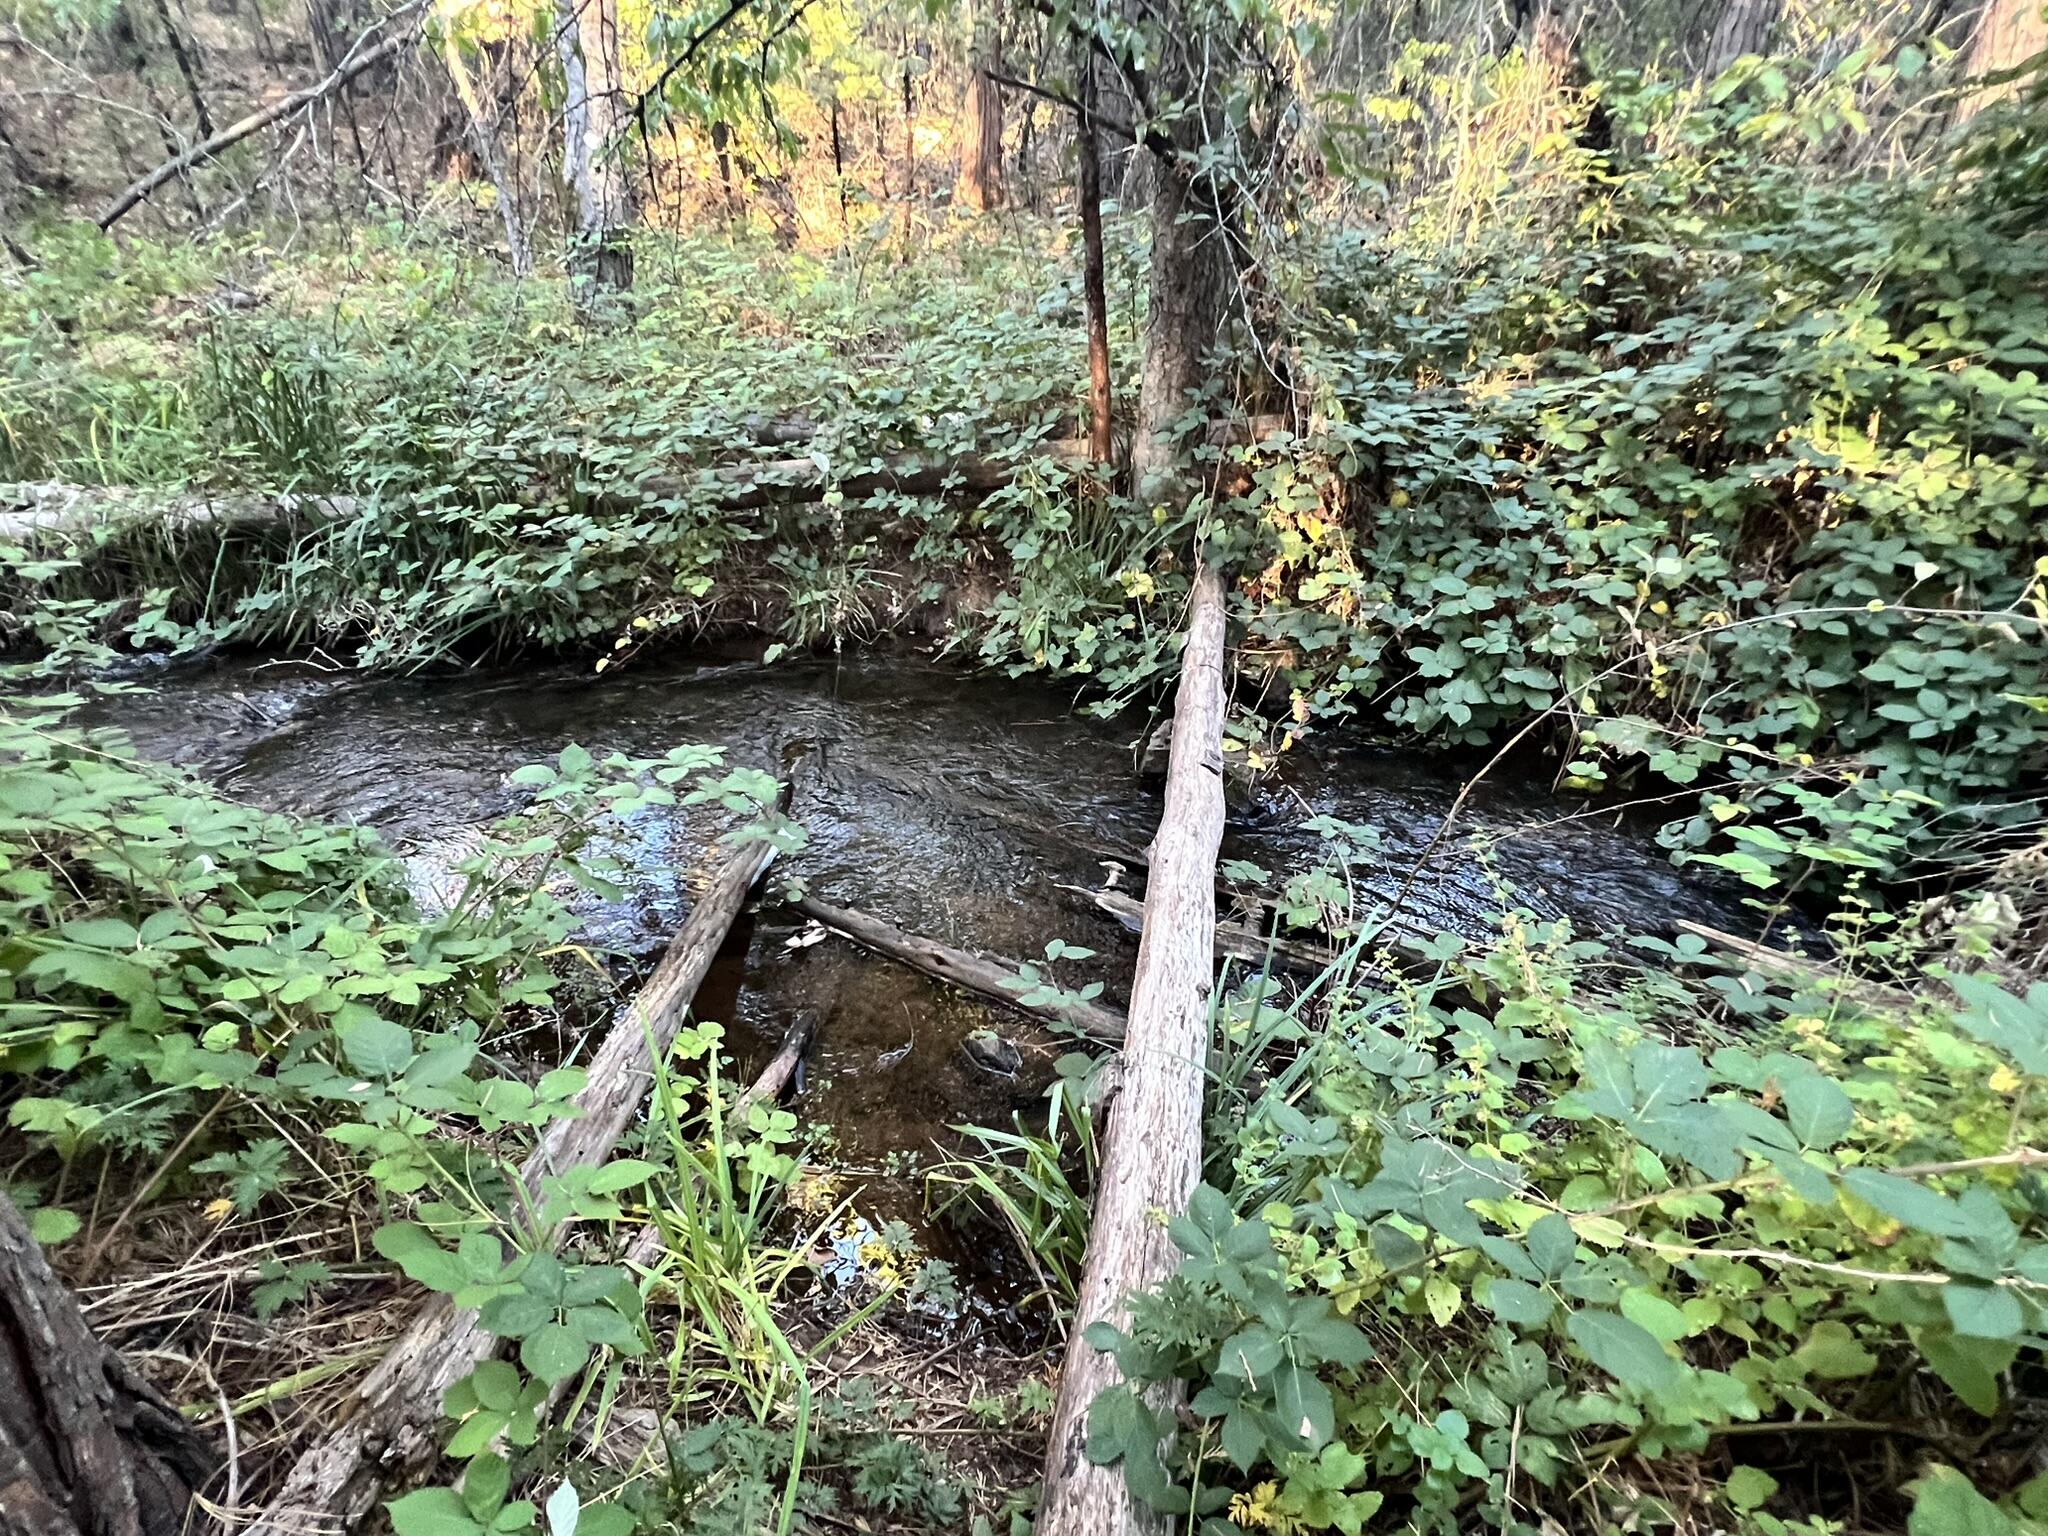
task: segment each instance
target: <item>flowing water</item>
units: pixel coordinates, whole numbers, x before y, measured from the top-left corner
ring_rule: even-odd
[[[319,671],[299,663],[235,662],[164,679],[157,692],[109,700],[100,717],[129,731],[146,754],[185,763],[234,796],[269,808],[372,825],[403,850],[517,807],[507,774],[570,745],[654,757],[683,742],[721,746],[730,764],[774,769],[799,752],[808,763],[795,813],[810,834],[807,848],[777,867],[829,902],[868,910],[910,931],[1017,960],[1036,957],[1055,936],[1098,952],[1062,973],[1067,983],[1102,979],[1106,1001],[1122,1005],[1135,941],[1072,889],[1101,883],[1103,849],[1142,848],[1159,816],[1160,789],[1139,776],[1137,746],[1152,722],[1078,718],[1069,695],[884,653],[839,663],[676,662],[601,678],[573,667],[416,680]],[[920,1168],[957,1146],[954,1124],[1005,1126],[1037,1107],[1060,1049],[1028,1025],[833,938],[807,943],[802,920],[772,906],[737,930],[699,999],[698,1015],[726,1023],[746,1069],[772,1052],[797,1008],[816,1007],[823,1018],[797,1113],[811,1127],[828,1126],[831,1151],[876,1219],[917,1214]],[[1418,879],[1409,878],[1464,782],[1458,765],[1417,751],[1355,746],[1289,754],[1278,778],[1235,794],[1225,853],[1283,875],[1313,855],[1302,822],[1322,814],[1377,828],[1381,849],[1352,879],[1368,891],[1403,895],[1405,914],[1426,927],[1481,934],[1505,884],[1524,907],[1592,929],[1657,927],[1683,916],[1741,929],[1745,918],[1729,891],[1676,872],[1645,829],[1590,818],[1538,788],[1483,781]],[[709,823],[681,808],[641,812],[614,851],[629,865],[629,898],[592,915],[591,941],[639,959],[655,952],[687,907],[684,871],[702,860]],[[1013,1077],[992,1072],[962,1049],[971,1032],[992,1028],[1019,1045],[1024,1063]]]

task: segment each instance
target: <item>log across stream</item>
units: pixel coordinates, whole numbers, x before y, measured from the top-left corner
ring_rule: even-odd
[[[1159,819],[1159,788],[1140,779],[1134,748],[1152,722],[1077,718],[1068,693],[963,674],[910,654],[875,654],[839,665],[800,659],[766,667],[741,656],[685,658],[598,679],[577,666],[433,679],[369,678],[286,662],[235,661],[161,677],[158,692],[98,704],[99,720],[127,728],[145,753],[186,763],[236,796],[268,807],[373,824],[398,846],[432,851],[521,801],[505,776],[570,744],[651,756],[691,741],[724,747],[731,763],[775,770],[791,750],[805,759],[796,811],[811,843],[776,871],[801,877],[819,901],[873,915],[910,934],[1013,963],[1037,959],[1054,936],[1098,953],[1059,968],[1067,985],[1100,979],[1109,1011],[1123,1012],[1136,946],[1123,924],[1073,889],[1100,887],[1107,853],[1144,848]],[[749,1077],[773,1055],[799,1010],[816,1009],[820,1028],[806,1064],[800,1119],[829,1130],[826,1147],[873,1220],[907,1219],[997,1313],[1017,1291],[996,1244],[963,1242],[922,1224],[922,1169],[960,1144],[951,1127],[968,1121],[1008,1129],[1014,1114],[1039,1114],[1057,1055],[1077,1046],[995,1002],[935,982],[780,905],[766,904],[735,931],[700,990],[698,1015],[723,1021]],[[1674,871],[1646,828],[1617,828],[1533,787],[1502,780],[1475,793],[1459,824],[1496,839],[1485,861],[1455,847],[1408,893],[1406,926],[1480,933],[1495,905],[1496,875],[1533,908],[1589,928],[1681,919],[1747,932],[1738,895]],[[1458,790],[1460,765],[1413,752],[1354,748],[1294,753],[1280,782],[1232,798],[1223,855],[1283,872],[1300,866],[1316,842],[1301,824],[1315,813],[1375,824],[1384,842],[1376,863],[1353,871],[1361,888],[1397,890]],[[631,871],[625,900],[590,912],[588,940],[648,965],[685,916],[684,868],[699,859],[712,823],[681,809],[642,812],[612,850]],[[989,1030],[1018,1048],[1014,1064],[969,1044]],[[531,1050],[553,1060],[576,1041],[532,1040]],[[1124,871],[1118,889],[1141,889],[1141,871]]]

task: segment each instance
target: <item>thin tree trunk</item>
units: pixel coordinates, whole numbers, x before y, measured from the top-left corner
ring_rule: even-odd
[[[158,188],[195,165],[298,110],[324,98],[413,42],[415,29],[411,23],[367,50],[369,31],[358,39],[348,58],[320,82],[286,96],[246,116],[203,141],[174,156],[124,190],[95,221],[102,230],[108,229]],[[376,23],[379,27],[414,15],[420,9],[420,0],[414,0]]]
[[[2048,47],[2048,20],[2040,0],[1986,0],[1974,28],[1965,72],[1974,79],[2018,69]],[[1957,106],[1957,121],[1967,121],[1988,106],[2014,93],[2017,80],[1999,80],[1969,94]]]
[[[209,138],[216,130],[201,88],[195,63],[171,14],[166,0],[154,0],[154,6],[165,32],[168,45],[183,79],[194,109],[198,135]]]
[[[560,0],[556,24],[558,53],[564,76],[564,173],[576,206],[568,264],[577,305],[587,311],[608,295],[632,288],[633,258],[629,234],[635,211],[631,184],[624,165],[626,108],[622,87],[618,0]]]
[[[1003,110],[1001,94],[989,73],[1001,67],[1000,34],[985,18],[975,45],[972,71],[964,99],[960,129],[960,167],[954,201],[978,213],[1000,208],[1004,201],[1002,150]]]
[[[497,122],[486,119],[456,40],[451,33],[444,41],[444,61],[466,114],[470,137],[486,175],[494,189],[507,241],[510,264],[515,277],[525,278],[532,273],[532,261],[514,183],[507,173],[500,147]]]
[[[180,1536],[190,1528],[192,1498],[215,1468],[215,1457],[180,1414],[91,1333],[73,1297],[59,1284],[16,1207],[0,1192],[0,1536]]]
[[[1096,1465],[1085,1454],[1088,1409],[1098,1396],[1121,1381],[1113,1357],[1087,1342],[1085,1334],[1096,1321],[1128,1326],[1127,1297],[1162,1282],[1176,1268],[1176,1252],[1158,1215],[1184,1212],[1200,1171],[1203,1088],[1213,984],[1214,884],[1225,813],[1221,755],[1226,627],[1222,581],[1205,560],[1197,569],[1177,695],[1172,753],[1162,818],[1154,841],[1143,928],[1127,1023],[1120,1087],[1112,1103],[1090,1226],[1087,1260],[1068,1337],[1036,1528],[1037,1536],[1119,1536],[1167,1529],[1164,1518],[1135,1504],[1122,1464]],[[1161,1390],[1156,1406],[1170,1413],[1175,1393]]]
[[[1227,234],[1219,220],[1213,183],[1195,178],[1184,161],[1154,155],[1155,185],[1152,207],[1153,232],[1146,332],[1132,463],[1133,486],[1140,495],[1154,494],[1173,470],[1178,452],[1173,426],[1189,409],[1191,394],[1202,381],[1207,355],[1221,341],[1233,274]]]
[[[1090,380],[1090,452],[1096,463],[1109,464],[1113,457],[1113,405],[1106,302],[1106,287],[1101,206],[1099,143],[1095,120],[1095,72],[1092,51],[1080,49],[1081,111],[1078,122],[1078,198],[1083,247],[1083,284]]]
[[[455,1309],[443,1295],[423,1309],[383,1361],[358,1388],[352,1412],[339,1427],[300,1456],[268,1510],[244,1536],[296,1536],[309,1530],[351,1529],[368,1514],[387,1485],[416,1473],[438,1454],[441,1404],[445,1391],[498,1351],[503,1341],[482,1328],[474,1311]],[[721,944],[774,852],[772,843],[757,841],[743,844],[727,856],[640,995],[615,1017],[590,1065],[576,1118],[553,1121],[519,1172],[528,1197],[537,1207],[542,1179],[603,1163],[633,1120],[651,1084],[653,1062],[666,1057]]]
[[[1701,78],[1710,80],[1718,77],[1742,57],[1764,53],[1782,14],[1784,0],[1727,0],[1717,19],[1702,62]]]

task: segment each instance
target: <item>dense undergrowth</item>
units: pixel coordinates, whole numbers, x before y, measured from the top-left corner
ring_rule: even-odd
[[[2032,1455],[2048,1258],[2038,1105],[2048,1064],[2039,789],[2048,748],[2046,118],[1996,110],[1918,167],[1878,174],[1759,154],[1771,134],[1804,132],[1759,85],[1710,107],[1626,81],[1608,92],[1617,145],[1597,167],[1560,147],[1552,176],[1477,236],[1419,209],[1395,232],[1302,230],[1264,300],[1290,340],[1248,381],[1219,368],[1211,410],[1292,412],[1292,426],[1244,450],[1201,450],[1212,494],[1193,508],[1142,506],[1031,452],[1079,430],[1075,284],[1032,224],[899,266],[882,250],[820,263],[702,241],[651,241],[630,328],[581,328],[560,294],[392,231],[323,257],[42,239],[43,267],[0,288],[0,477],[353,497],[346,518],[16,541],[3,551],[17,680],[129,666],[135,650],[345,645],[364,666],[419,667],[569,648],[615,666],[662,638],[739,624],[806,646],[927,627],[966,661],[1073,677],[1102,708],[1150,695],[1170,669],[1196,522],[1237,559],[1242,675],[1234,748],[1260,760],[1341,719],[1467,746],[1540,740],[1577,790],[1671,805],[1670,844],[1831,918],[1834,953],[1786,978],[1713,963],[1693,942],[1575,936],[1513,918],[1427,986],[1338,972],[1284,1007],[1256,988],[1224,1003],[1205,1192],[1171,1230],[1188,1261],[1116,1346],[1134,1377],[1188,1383],[1189,1412],[1163,1459],[1151,1410],[1128,1394],[1097,1405],[1090,1446],[1203,1532],[1410,1530],[2017,1533],[2048,1519]],[[379,1214],[378,1252],[518,1343],[448,1403],[465,1479],[400,1507],[403,1536],[522,1531],[545,1517],[514,1492],[552,1489],[574,1530],[779,1530],[821,1516],[960,1530],[965,1496],[922,1452],[818,1394],[777,1306],[803,1249],[777,1211],[795,1171],[786,1116],[708,1129],[686,1110],[720,1069],[716,1032],[691,1033],[642,1145],[526,1222],[503,1219],[502,1166],[575,1081],[498,1072],[492,1042],[580,975],[535,860],[684,778],[737,808],[763,788],[687,752],[658,764],[564,762],[529,776],[543,815],[481,860],[454,912],[422,914],[373,840],[252,814],[63,725],[49,696],[4,726],[0,951],[10,1112],[43,1236],[101,1241],[90,1171],[135,1167],[258,1213],[323,1178]],[[891,492],[730,511],[719,469],[796,458],[838,483],[900,450],[1014,455],[1016,478],[982,499]],[[1071,1276],[1088,1117],[1069,1093],[1050,1137],[989,1138],[979,1190]],[[538,1409],[557,1380],[608,1424],[629,1370],[692,1429],[673,1453],[607,1469],[567,1455]],[[529,1252],[552,1223],[627,1226],[628,1205],[671,1228],[656,1272]],[[1135,230],[1116,227],[1118,377],[1133,373]],[[283,1267],[268,1305],[295,1306],[326,1277]],[[758,445],[761,416],[814,422],[803,445]]]
[[[1287,381],[1216,382],[1217,405],[1259,411],[1292,402],[1299,430],[1218,454],[1210,505],[1162,515],[1031,457],[1031,443],[1079,430],[1073,279],[1043,276],[1047,236],[967,237],[922,265],[780,257],[699,241],[658,246],[636,326],[619,335],[578,328],[557,290],[504,284],[462,258],[369,233],[344,255],[271,264],[255,249],[121,254],[90,238],[0,294],[10,367],[0,411],[11,476],[347,493],[356,515],[277,531],[130,539],[116,533],[12,554],[13,633],[65,665],[167,643],[349,644],[365,666],[417,666],[570,646],[615,664],[662,636],[741,625],[802,645],[937,628],[963,657],[1074,676],[1111,704],[1148,692],[1171,662],[1187,518],[1211,515],[1241,559],[1246,670],[1279,737],[1341,717],[1454,742],[1492,742],[1537,720],[1574,786],[1693,800],[1671,843],[1821,890],[1854,869],[1945,879],[2007,853],[2044,759],[2043,433],[2043,130],[2039,112],[2002,114],[1915,172],[1829,176],[1755,151],[1766,102],[1704,109],[1651,86],[1609,94],[1624,142],[1578,195],[1504,205],[1496,234],[1303,234],[1276,308],[1290,319]],[[713,461],[841,482],[903,450],[1017,456],[1017,479],[984,499],[897,491],[727,511]],[[268,270],[264,304],[232,311],[209,283]],[[752,422],[801,417],[820,428],[808,443],[758,447]],[[1117,300],[1119,372],[1132,374],[1132,304]],[[1127,227],[1114,268],[1126,295],[1138,259]]]

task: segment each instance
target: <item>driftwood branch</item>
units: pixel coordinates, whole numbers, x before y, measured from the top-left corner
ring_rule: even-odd
[[[1163,815],[1150,851],[1150,872],[1118,1094],[1111,1108],[1089,1236],[1087,1258],[1068,1341],[1050,1436],[1037,1528],[1039,1536],[1116,1536],[1165,1524],[1137,1509],[1121,1465],[1098,1466],[1085,1455],[1088,1410],[1099,1394],[1121,1380],[1112,1356],[1087,1343],[1086,1334],[1096,1321],[1128,1325],[1127,1296],[1164,1280],[1176,1266],[1175,1250],[1158,1215],[1182,1213],[1199,1177],[1204,1076],[1213,985],[1216,863],[1225,821],[1222,749],[1226,620],[1222,580],[1206,561],[1196,571],[1180,679]]]
[[[1811,987],[1832,989],[1862,1005],[1896,1012],[1910,1012],[1918,1001],[1910,992],[1876,982],[1847,976],[1820,963],[1691,920],[1679,919],[1673,924],[1677,932],[1697,937],[1763,976]]]
[[[1106,1043],[1119,1043],[1125,1036],[1125,1021],[1112,1010],[1090,1003],[1056,1006],[1027,1005],[1020,999],[1028,987],[1015,966],[920,936],[909,934],[869,914],[828,904],[807,896],[794,903],[796,910],[868,949],[946,983],[1018,1011]]]
[[[441,1402],[446,1391],[499,1349],[502,1341],[479,1326],[476,1312],[457,1309],[441,1295],[423,1308],[384,1360],[358,1387],[339,1426],[299,1457],[269,1508],[249,1530],[249,1536],[304,1536],[308,1531],[350,1530],[366,1516],[387,1486],[415,1475],[438,1457]],[[751,841],[729,853],[639,996],[616,1015],[589,1067],[588,1085],[577,1100],[580,1115],[552,1123],[519,1171],[528,1201],[539,1202],[543,1179],[603,1162],[635,1117],[651,1083],[653,1063],[670,1051],[706,972],[774,851],[767,841]]]
[[[347,54],[325,78],[308,87],[289,94],[241,118],[164,162],[121,192],[96,219],[99,229],[108,229],[161,186],[200,163],[308,105],[320,101],[414,42],[417,29],[410,21],[421,8],[424,0],[414,0],[364,32]],[[375,32],[404,18],[409,24],[369,48],[364,46]]]

